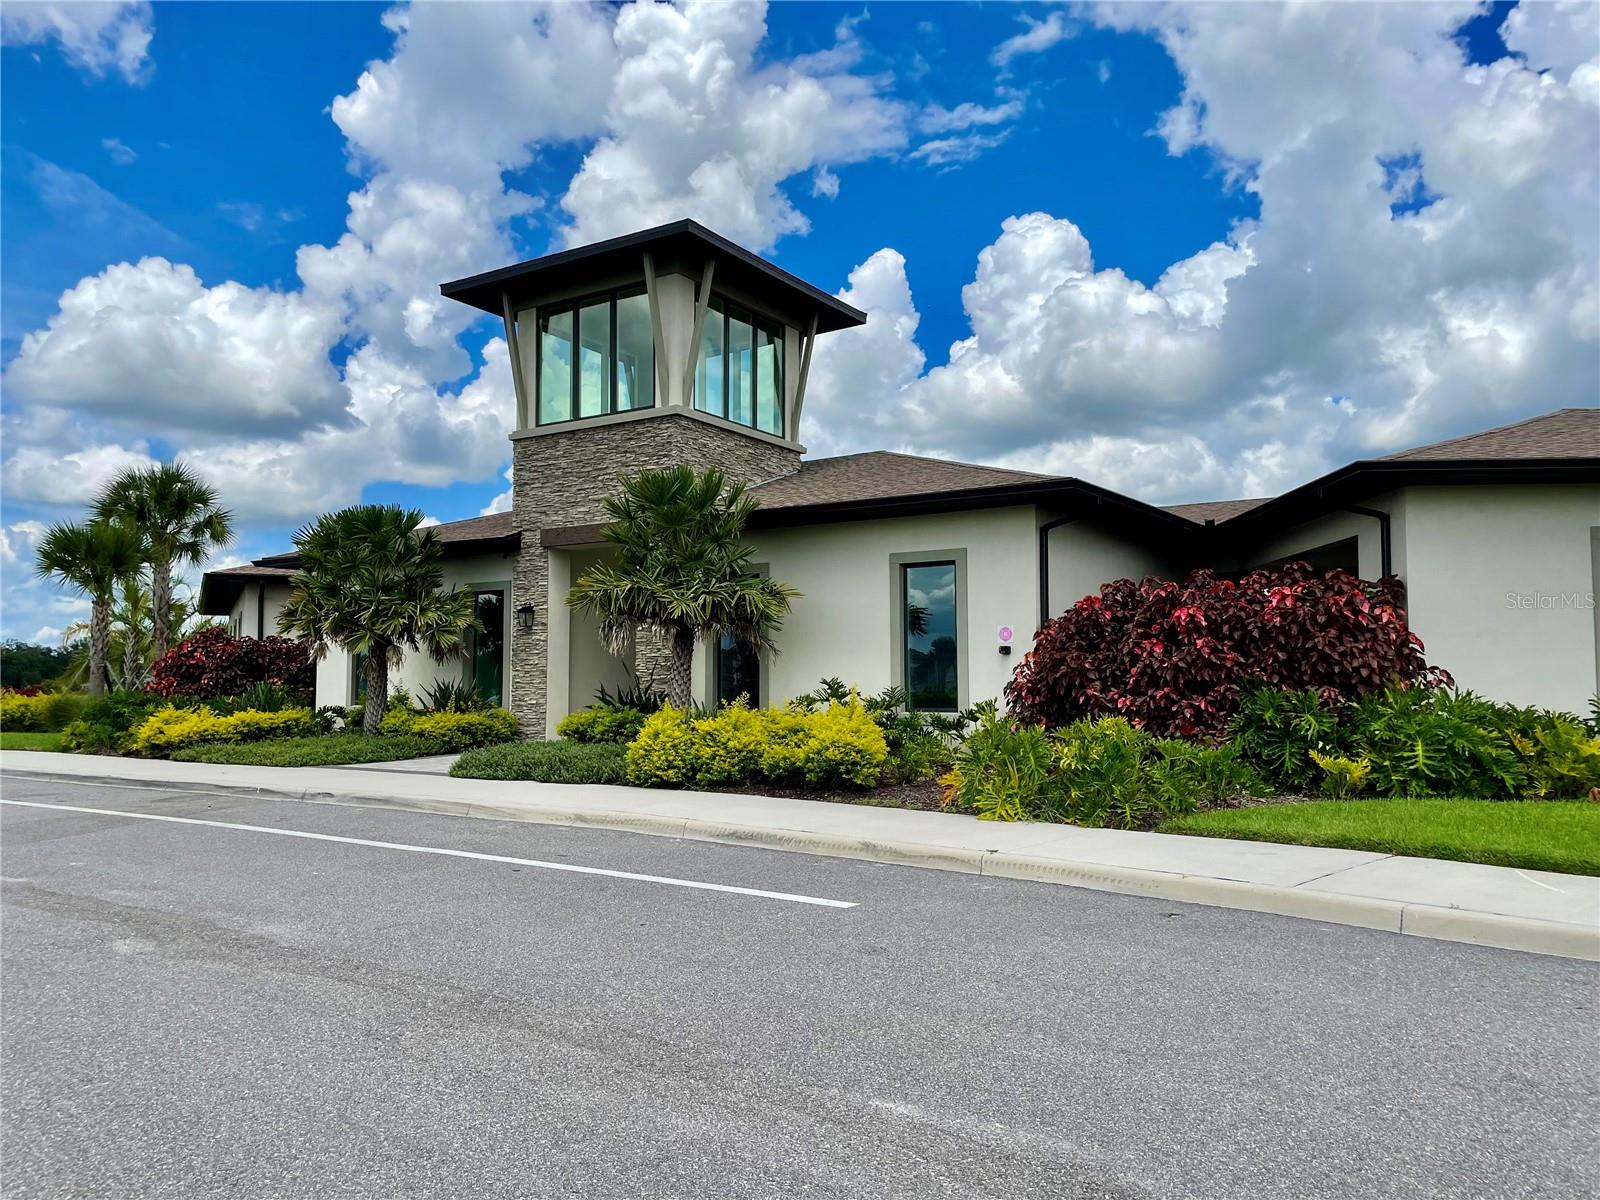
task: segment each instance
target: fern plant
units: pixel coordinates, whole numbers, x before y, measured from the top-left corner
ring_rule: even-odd
[[[1600,800],[1600,736],[1594,736],[1582,724],[1558,714],[1548,714],[1544,725],[1525,733],[1510,731],[1508,735],[1513,748],[1521,760],[1526,779],[1525,792],[1539,799],[1565,799],[1582,798]]]
[[[1502,800],[1516,795],[1523,781],[1522,767],[1507,736],[1500,730],[1501,709],[1473,693],[1434,689],[1392,687],[1362,699],[1352,708],[1351,747],[1370,762],[1373,788],[1381,795],[1413,797],[1432,795]]]
[[[1337,754],[1343,749],[1344,735],[1340,725],[1341,707],[1326,702],[1316,690],[1289,692],[1260,686],[1243,693],[1231,727],[1232,738],[1244,759],[1262,770],[1273,784],[1287,792],[1303,793],[1313,789],[1319,773],[1310,753]]]

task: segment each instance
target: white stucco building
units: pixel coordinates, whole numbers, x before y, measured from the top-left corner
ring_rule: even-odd
[[[1582,711],[1600,684],[1600,408],[1564,408],[1534,419],[1342,468],[1279,497],[1157,507],[1084,481],[882,452],[806,460],[802,438],[807,377],[815,338],[864,322],[865,315],[691,222],[681,222],[444,285],[445,296],[493,313],[505,323],[518,401],[508,420],[513,447],[513,511],[442,525],[448,583],[475,591],[482,628],[464,664],[410,659],[392,679],[415,691],[439,677],[465,677],[517,712],[530,736],[551,736],[558,719],[634,676],[633,656],[611,657],[592,624],[564,605],[570,583],[607,552],[600,537],[601,502],[628,473],[679,463],[722,469],[761,502],[748,533],[760,568],[802,592],[778,640],[780,652],[759,661],[736,645],[699,647],[695,689],[707,702],[744,693],[775,704],[834,675],[867,691],[904,683],[927,708],[961,707],[999,693],[1039,623],[1114,578],[1180,574],[1197,565],[1232,571],[1291,557],[1405,581],[1411,626],[1458,683],[1500,700]],[[292,554],[206,575],[201,606],[250,636],[272,633],[295,566]],[[353,703],[360,674],[337,653],[318,667],[317,703]]]

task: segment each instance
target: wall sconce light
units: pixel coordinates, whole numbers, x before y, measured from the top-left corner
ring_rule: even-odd
[[[522,633],[530,633],[534,630],[536,613],[534,606],[530,604],[525,604],[518,607],[516,611],[517,627]]]

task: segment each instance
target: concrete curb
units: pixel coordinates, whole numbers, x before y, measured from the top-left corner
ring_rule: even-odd
[[[115,782],[135,787],[411,811],[473,818],[603,829],[1006,878],[1321,921],[1414,936],[1600,962],[1600,932],[1595,927],[1296,887],[1042,857],[1002,850],[988,851],[891,840],[867,839],[681,817],[599,809],[541,807],[504,803],[372,794],[356,788],[339,792],[198,781],[131,778]],[[9,777],[54,782],[86,782],[83,775],[6,767]]]

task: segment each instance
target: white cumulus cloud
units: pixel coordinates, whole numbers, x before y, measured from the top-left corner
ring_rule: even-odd
[[[73,66],[95,77],[104,77],[114,72],[130,83],[142,82],[148,71],[148,52],[153,33],[151,5],[144,2],[133,3],[116,0],[9,0],[0,11],[0,39],[7,45],[40,45],[54,41],[63,57]]]
[[[1130,5],[1093,11],[1097,21],[1159,38],[1183,75],[1182,98],[1157,124],[1172,154],[1208,153],[1260,201],[1260,214],[1197,254],[1171,264],[1152,287],[1094,259],[1088,240],[1065,212],[1015,215],[980,255],[962,300],[971,329],[936,367],[853,390],[827,440],[842,449],[881,444],[887,428],[909,448],[1082,475],[1154,500],[1273,493],[1343,462],[1571,405],[1593,404],[1600,385],[1600,112],[1600,58],[1592,5],[1521,5],[1506,24],[1508,43],[1527,57],[1469,64],[1453,35],[1476,5]],[[868,324],[886,361],[910,361],[917,318],[903,276],[878,281],[884,304]],[[881,251],[862,268],[892,277],[897,256]],[[850,347],[839,335],[818,357],[848,360]]]

